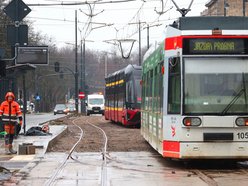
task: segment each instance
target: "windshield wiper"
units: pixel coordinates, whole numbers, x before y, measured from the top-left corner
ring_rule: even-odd
[[[223,110],[221,113],[221,115],[223,115],[227,113],[227,112],[231,107],[238,99],[245,91],[245,90],[243,87],[238,93],[230,102]]]
[[[245,104],[246,108],[247,111],[247,96],[245,95],[247,95],[246,91],[246,87],[245,80],[244,71],[242,74],[243,87],[244,91]]]
[[[221,115],[223,115],[227,113],[227,112],[231,107],[237,100],[242,94],[243,93],[244,93],[245,99],[245,104],[247,108],[247,104],[246,91],[245,81],[244,72],[242,74],[242,83],[243,87],[238,93],[230,102],[224,109],[221,113]]]

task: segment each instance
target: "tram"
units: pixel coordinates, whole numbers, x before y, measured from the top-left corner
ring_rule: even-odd
[[[145,55],[142,67],[142,92],[141,115],[141,134],[155,150],[159,152],[163,157],[174,159],[248,159],[248,153],[248,53],[248,21],[247,17],[182,17],[176,22],[166,27],[165,34],[163,41],[159,44],[150,48]]]
[[[105,119],[110,120],[117,123],[120,123],[126,126],[135,126],[140,127],[140,116],[141,94],[141,84],[140,86],[141,78],[141,70],[142,72],[141,66],[133,65],[128,65],[128,66],[120,70],[108,75],[105,80],[106,80],[105,93]]]

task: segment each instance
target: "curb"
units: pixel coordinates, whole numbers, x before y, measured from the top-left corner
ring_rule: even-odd
[[[46,154],[48,152],[46,151],[54,145],[55,142],[56,144],[56,141],[68,132],[68,128],[65,124],[63,131],[58,134],[59,135],[53,136],[55,137],[50,140],[49,141],[47,147],[45,151]]]

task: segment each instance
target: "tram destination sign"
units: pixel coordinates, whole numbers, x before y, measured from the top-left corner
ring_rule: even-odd
[[[25,47],[18,47],[17,53],[16,64],[28,64],[26,63],[37,65],[47,65],[48,63],[48,46],[29,46]]]
[[[190,55],[202,54],[209,55],[224,55],[222,54],[228,55],[232,54],[231,55],[235,54],[239,55],[248,53],[247,46],[248,48],[248,40],[243,38],[185,38],[183,41],[183,54]]]

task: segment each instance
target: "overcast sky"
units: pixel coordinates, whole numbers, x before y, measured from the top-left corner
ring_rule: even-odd
[[[117,39],[133,39],[138,40],[138,24],[133,24],[139,21],[147,23],[141,25],[146,28],[146,24],[153,25],[150,29],[150,39],[152,43],[156,40],[160,40],[165,25],[172,23],[174,19],[180,17],[180,13],[176,9],[171,0],[163,0],[165,13],[163,15],[155,12],[162,12],[162,1],[158,0],[144,0],[146,1],[139,0],[122,3],[117,3],[97,4],[91,6],[93,13],[92,22],[99,23],[103,23],[110,26],[100,28],[96,28],[104,24],[93,24],[88,26],[90,11],[89,5],[68,6],[64,5],[52,6],[37,6],[39,4],[61,4],[85,2],[83,0],[79,1],[71,0],[67,0],[63,1],[59,0],[23,0],[26,4],[30,5],[31,11],[26,18],[32,21],[35,30],[47,35],[55,40],[58,47],[69,45],[65,43],[75,43],[75,10],[77,10],[78,22],[78,43],[82,38],[86,37],[86,40],[91,40],[95,42],[86,42],[88,48],[100,50],[109,50],[112,45],[102,41]],[[208,0],[194,0],[191,10],[186,16],[198,16],[205,9],[205,5]],[[192,0],[174,0],[180,8],[187,8]],[[146,46],[146,41],[147,33],[145,28],[141,31],[142,37],[142,46]],[[138,42],[135,42],[135,46],[134,48],[138,46]],[[109,0],[103,0],[100,2],[107,2]],[[31,4],[35,4],[36,6],[31,6]],[[119,0],[111,0],[114,1],[121,1]]]

